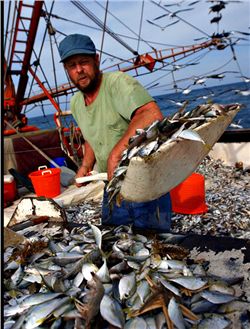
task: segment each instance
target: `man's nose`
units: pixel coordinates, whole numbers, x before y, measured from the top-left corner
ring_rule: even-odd
[[[83,66],[79,64],[76,64],[76,71],[79,73],[83,72]]]

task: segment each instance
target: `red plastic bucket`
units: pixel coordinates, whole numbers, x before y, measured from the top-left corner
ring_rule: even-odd
[[[42,196],[50,198],[52,198],[60,194],[60,175],[61,169],[59,168],[53,168],[47,169],[47,166],[37,168],[40,170],[31,173],[30,172],[29,177],[31,180],[37,196]]]
[[[172,210],[177,213],[186,214],[199,214],[207,212],[208,208],[205,202],[205,181],[204,176],[198,173],[193,173],[185,180],[170,191],[171,200],[172,204]]]
[[[17,193],[16,184],[13,176],[11,175],[4,175],[4,201],[7,202],[13,202],[16,198]]]

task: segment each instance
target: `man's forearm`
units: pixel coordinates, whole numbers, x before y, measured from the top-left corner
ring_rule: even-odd
[[[110,180],[112,178],[113,172],[121,158],[122,152],[127,148],[129,139],[131,136],[135,135],[136,129],[140,128],[144,128],[151,124],[154,121],[163,119],[163,116],[159,108],[155,102],[151,102],[136,110],[127,129],[127,130],[123,136],[114,147],[111,152],[108,161],[108,176]]]
[[[162,120],[163,118],[163,114],[161,113],[159,108],[156,103],[152,102],[151,102],[136,110],[127,129],[127,130],[123,136],[115,146],[113,150],[112,151],[117,148],[117,152],[122,151],[127,148],[129,139],[131,136],[135,135],[136,129],[140,128],[144,128],[148,126],[153,122],[157,120]]]
[[[87,141],[85,141],[84,147],[85,147],[83,160],[82,163],[81,167],[86,167],[88,171],[90,171],[92,170],[95,163],[95,157],[93,149],[91,147]]]

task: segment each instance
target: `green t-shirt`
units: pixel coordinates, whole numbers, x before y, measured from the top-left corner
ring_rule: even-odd
[[[81,130],[85,140],[88,141],[94,152],[99,172],[107,172],[107,160],[111,151],[124,134],[127,129],[132,114],[135,110],[143,105],[153,101],[153,99],[137,80],[126,74],[118,71],[119,72],[104,73],[102,79],[101,85],[97,96],[93,103],[88,106],[85,105],[83,92],[79,91],[71,98],[71,111],[73,116]]]

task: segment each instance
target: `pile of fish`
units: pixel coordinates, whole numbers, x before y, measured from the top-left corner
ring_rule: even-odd
[[[250,239],[250,172],[249,168],[238,168],[234,166],[225,165],[221,160],[215,160],[208,155],[197,168],[197,172],[201,173],[205,177],[206,203],[208,207],[207,213],[194,215],[172,213],[171,232],[185,234],[191,233],[202,234],[207,234],[215,236],[227,236],[237,238]],[[81,204],[69,206],[65,209],[68,221],[81,224],[89,222],[95,225],[100,225],[101,221],[101,202],[85,202]]]
[[[67,219],[70,222],[81,224],[91,223],[95,225],[100,225],[101,223],[101,210],[102,208],[101,199],[100,202],[95,201],[95,202],[92,201],[84,202],[80,204],[75,205],[71,205],[65,208]]]
[[[162,145],[178,140],[185,139],[206,144],[195,129],[207,122],[208,122],[220,116],[225,116],[228,112],[240,107],[239,104],[222,105],[214,103],[210,104],[205,104],[199,105],[192,110],[185,112],[185,107],[184,107],[170,117],[166,117],[160,121],[158,120],[153,122],[150,126],[143,129],[136,129],[136,135],[130,138],[128,148],[123,152],[119,164],[114,173],[113,179],[109,183],[107,187],[107,191],[109,195],[109,203],[111,204],[112,200],[119,200],[118,196],[131,159],[134,157],[139,157],[147,159],[156,152],[160,151]]]
[[[206,234],[220,236],[226,236],[246,239],[250,239],[250,168],[243,169],[239,164],[235,166],[224,165],[221,160],[217,160],[206,157],[197,169],[198,172],[205,176],[206,202],[208,208],[208,212],[204,214],[195,215],[173,214],[172,218],[171,229],[172,232],[185,234],[189,233]]]
[[[244,278],[225,279],[214,277],[206,272],[208,265],[206,261],[197,263],[188,261],[188,250],[176,245],[183,237],[165,233],[157,236],[146,236],[133,232],[131,227],[125,226],[101,229],[89,223],[71,230],[57,226],[49,227],[47,223],[41,223],[18,232],[28,238],[27,242],[21,245],[6,248],[4,252],[4,329],[61,328],[101,328],[149,329],[198,328],[224,329],[230,325],[230,321],[225,315],[227,305],[242,298],[235,294],[234,284]]]

